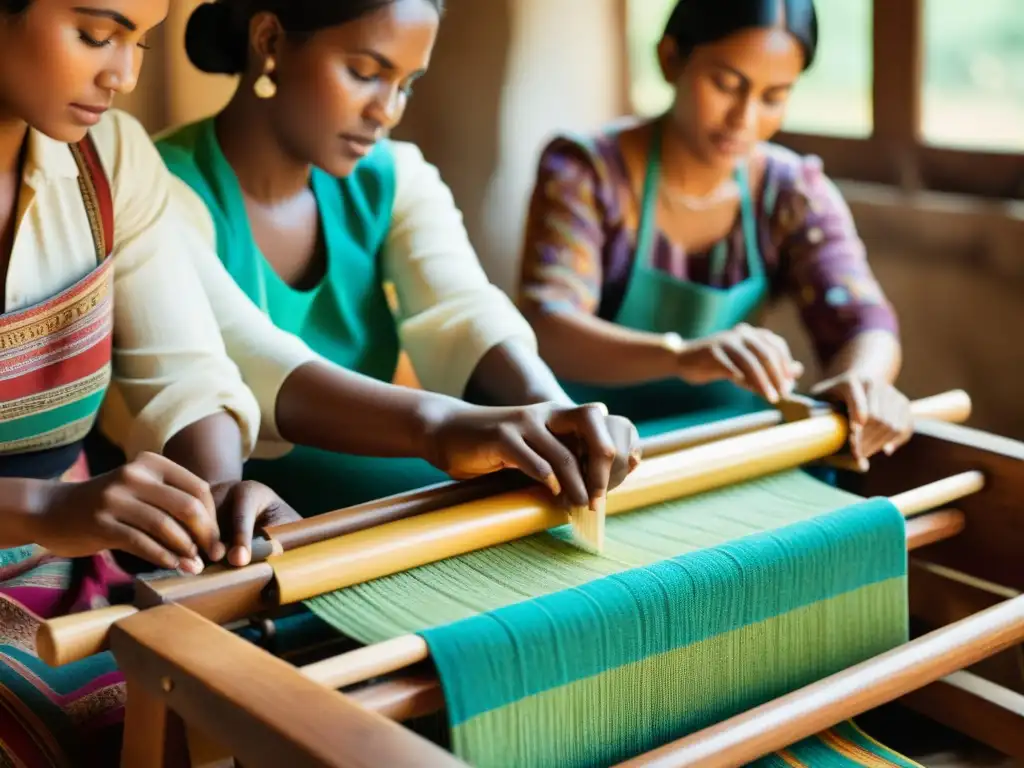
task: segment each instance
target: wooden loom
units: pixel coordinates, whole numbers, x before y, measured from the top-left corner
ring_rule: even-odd
[[[402,670],[426,659],[425,643],[412,635],[296,667],[221,627],[247,617],[271,617],[275,610],[319,594],[554,527],[567,519],[540,491],[518,480],[491,479],[404,495],[265,532],[275,555],[246,568],[136,585],[136,603],[62,618],[43,626],[38,639],[40,656],[56,666],[110,647],[127,678],[129,694],[123,766],[219,765],[230,754],[246,766],[460,765],[453,756],[398,724],[444,707],[436,677]],[[910,588],[911,612],[928,633],[890,652],[631,761],[629,765],[739,766],[897,698],[927,715],[1009,755],[1024,757],[1024,695],[964,669],[1024,642],[1024,569],[1019,565],[1024,546],[1024,529],[1015,515],[1024,504],[1024,445],[943,422],[966,420],[970,403],[963,392],[915,402],[915,437],[894,457],[875,460],[857,493],[888,496],[907,517],[907,546],[913,553]],[[847,425],[842,416],[816,407],[744,417],[647,441],[644,464],[607,499],[610,515],[785,470],[836,455],[846,443]],[[182,723],[188,729],[188,753],[180,736]]]

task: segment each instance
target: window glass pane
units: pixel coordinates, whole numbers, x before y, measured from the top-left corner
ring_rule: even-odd
[[[793,131],[863,138],[871,133],[872,19],[872,0],[817,0],[820,30],[820,46],[815,64],[801,79],[791,99],[784,128]],[[631,99],[634,110],[640,115],[651,115],[666,109],[671,101],[671,90],[662,78],[656,57],[655,48],[676,0],[628,0],[628,44],[631,72]]]
[[[662,77],[655,50],[676,0],[628,0],[627,30],[630,73],[630,96],[633,109],[638,115],[649,116],[665,111],[672,102],[672,90]]]
[[[872,131],[872,77],[873,65],[872,0],[816,0],[819,23],[819,46],[814,64],[798,83],[792,95],[784,128],[788,131],[860,138],[869,136]],[[881,0],[886,3],[899,0]]]
[[[923,137],[931,144],[1000,150],[1024,150],[1024,0],[925,0],[925,55],[923,99]]]

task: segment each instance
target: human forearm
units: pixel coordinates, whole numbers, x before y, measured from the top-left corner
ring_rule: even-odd
[[[52,484],[43,481],[17,478],[2,478],[0,482],[0,549],[17,547],[35,543],[36,537],[33,524],[37,519],[43,506],[47,488]]]
[[[537,335],[542,356],[560,378],[600,385],[626,385],[662,379],[679,374],[678,350],[673,350],[664,335],[631,330],[583,313],[543,313],[535,310],[527,313]]]
[[[525,405],[548,402],[564,405],[573,405],[572,401],[559,384],[553,372],[538,355],[518,344],[510,342],[493,347],[485,354],[476,367],[467,385],[464,395],[468,401],[484,405],[502,406]]]
[[[289,442],[334,452],[383,457],[423,457],[429,454],[429,430],[440,413],[463,407],[457,400],[433,393],[391,385],[323,362],[315,361],[299,367],[287,378],[279,394],[276,407],[276,422],[281,436]]]
[[[167,442],[163,454],[172,461],[188,470],[212,486],[236,482],[241,479],[244,461],[242,433],[235,418],[225,410],[196,422],[181,430]]]
[[[829,379],[849,375],[862,379],[892,384],[899,375],[902,362],[902,352],[898,337],[887,331],[866,331],[854,337],[827,364],[824,378]]]

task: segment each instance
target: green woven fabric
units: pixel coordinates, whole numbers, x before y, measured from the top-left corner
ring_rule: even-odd
[[[343,632],[367,643],[417,631],[427,640],[444,689],[454,752],[475,766],[590,766],[628,758],[806,684],[904,642],[907,634],[905,533],[903,519],[887,500],[862,500],[794,471],[609,519],[604,556],[586,554],[567,543],[568,531],[559,529],[309,600],[310,610]]]
[[[753,764],[754,768],[856,768],[862,766],[872,768],[924,768],[920,764],[906,758],[869,737],[852,722],[846,722],[770,756],[765,757]]]

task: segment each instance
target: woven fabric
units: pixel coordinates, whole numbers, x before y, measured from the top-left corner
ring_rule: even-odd
[[[116,567],[108,553],[74,561],[49,555],[33,546],[0,550],[0,766],[12,765],[21,768],[69,768],[88,755],[91,765],[117,765],[124,710],[125,681],[117,669],[112,654],[106,652],[57,668],[51,668],[36,656],[35,637],[41,621],[67,613],[106,606],[106,592],[112,587],[130,583],[130,579]]]
[[[920,764],[908,759],[878,742],[864,732],[852,721],[848,721],[779,752],[752,763],[753,768],[925,768]]]
[[[606,554],[589,555],[568,544],[569,531],[559,529],[317,598],[307,603],[313,612],[343,632],[367,643],[418,631],[428,642],[445,694],[454,753],[475,766],[597,766],[628,758],[769,700],[906,641],[907,632],[905,525],[902,516],[886,499],[864,501],[795,471],[608,519]]]

